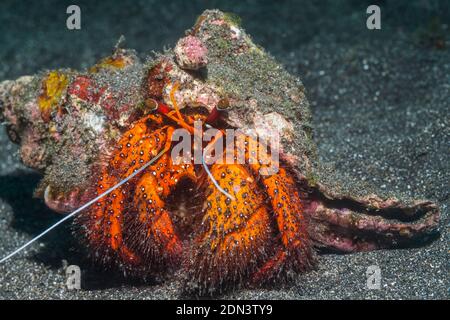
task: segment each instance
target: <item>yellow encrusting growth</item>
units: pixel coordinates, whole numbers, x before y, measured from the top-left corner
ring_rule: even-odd
[[[57,71],[51,71],[43,81],[42,86],[41,93],[38,98],[38,103],[39,107],[43,120],[48,121],[50,117],[52,111],[58,104],[62,95],[68,84],[69,80],[66,74]]]
[[[97,73],[102,70],[107,69],[122,69],[128,65],[130,64],[130,63],[126,57],[121,55],[112,55],[114,56],[107,57],[103,59],[99,62],[90,68],[88,69],[89,73]]]

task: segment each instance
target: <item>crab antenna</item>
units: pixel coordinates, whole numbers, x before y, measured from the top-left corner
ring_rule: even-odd
[[[235,200],[235,198],[223,189],[218,183],[210,171],[205,161],[204,155],[206,150],[215,143],[216,139],[214,139],[214,141],[203,149],[202,156],[202,164],[209,178],[220,192],[227,196],[229,198],[233,200]],[[208,128],[212,128],[213,127],[209,124],[207,123],[204,125]],[[220,131],[219,133],[223,135],[222,131],[221,133]],[[217,134],[216,137],[217,139]]]
[[[183,118],[179,110],[177,102],[175,96],[175,92],[178,90],[179,86],[179,82],[175,82],[173,85],[171,90],[170,91],[170,99],[172,103],[178,117],[181,122],[184,122]]]
[[[66,216],[57,222],[35,237],[17,249],[0,260],[0,263],[2,263],[14,256],[33,243],[67,220],[73,217],[77,214],[90,206],[95,203],[103,197],[110,193],[124,184],[147,168],[162,156],[167,150],[163,149],[162,151],[149,161],[136,171],[124,179],[95,198],[91,200],[82,206]]]
[[[204,151],[202,154],[202,164],[208,176],[218,190],[229,198],[233,200],[235,200],[235,198],[223,189],[218,183],[210,171],[205,161],[204,156]]]

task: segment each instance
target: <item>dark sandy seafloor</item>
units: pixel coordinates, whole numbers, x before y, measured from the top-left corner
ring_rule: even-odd
[[[414,248],[342,255],[321,254],[317,269],[282,287],[232,291],[217,298],[256,299],[390,299],[449,299],[449,256],[450,100],[449,1],[382,1],[382,30],[370,31],[365,28],[365,9],[370,2],[360,1],[321,1],[320,5],[298,1],[259,2],[255,1],[200,2],[134,1],[121,4],[111,1],[95,6],[94,2],[72,1],[82,7],[82,31],[68,31],[65,27],[65,9],[70,2],[60,1],[29,2],[1,1],[0,6],[0,81],[38,72],[45,68],[68,67],[81,68],[92,64],[102,56],[108,55],[115,42],[122,33],[127,37],[126,45],[143,53],[172,45],[206,8],[218,8],[239,14],[248,33],[291,72],[299,76],[305,84],[314,117],[315,135],[321,161],[335,164],[337,171],[348,176],[349,181],[368,181],[377,187],[411,197],[432,199],[439,204],[442,212],[440,236],[430,243]],[[27,250],[0,266],[0,299],[177,299],[180,295],[180,283],[168,280],[158,284],[131,283],[87,266],[71,236],[68,224],[57,229]],[[0,256],[6,255],[61,217],[47,209],[41,200],[31,198],[40,176],[21,166],[16,146],[10,143],[3,128],[0,133]],[[63,265],[79,264],[83,271],[83,290],[67,291]],[[381,290],[369,290],[366,285],[366,268],[377,264],[381,269]]]

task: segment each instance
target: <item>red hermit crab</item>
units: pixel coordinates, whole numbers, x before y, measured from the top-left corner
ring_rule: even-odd
[[[437,233],[439,208],[431,201],[401,200],[390,194],[375,195],[367,185],[351,186],[340,182],[333,172],[320,165],[316,158],[308,103],[301,82],[289,74],[259,47],[255,45],[233,17],[216,10],[209,10],[202,14],[187,35],[178,41],[175,49],[152,57],[143,64],[133,51],[116,47],[113,54],[82,73],[66,69],[45,72],[0,84],[1,112],[7,123],[7,131],[12,140],[21,144],[21,158],[25,164],[42,172],[44,176],[36,192],[55,211],[69,213],[95,198],[93,204],[74,218],[74,232],[85,245],[90,256],[104,267],[115,267],[130,275],[143,278],[155,274],[169,274],[180,269],[185,276],[185,288],[203,294],[219,290],[231,284],[252,283],[257,284],[307,270],[315,264],[315,249],[349,252],[415,245]],[[180,130],[193,137],[193,147],[189,144],[186,157],[178,158]],[[196,134],[196,129],[217,129],[207,139],[204,133]],[[268,145],[264,142],[279,135],[280,145]],[[218,148],[228,140],[233,142],[224,149]],[[200,151],[200,162],[194,155]]]
[[[309,268],[312,263],[312,251],[307,234],[307,223],[303,213],[303,207],[294,178],[282,167],[276,173],[264,176],[259,174],[270,155],[259,152],[263,149],[252,137],[238,136],[233,148],[221,153],[224,161],[227,153],[233,153],[231,159],[236,160],[240,149],[244,159],[249,165],[223,161],[214,161],[209,171],[208,166],[196,166],[189,160],[176,165],[170,153],[175,143],[172,138],[177,127],[182,127],[194,133],[194,121],[213,122],[216,112],[206,116],[196,110],[182,114],[178,109],[174,95],[177,85],[174,85],[170,94],[175,111],[169,111],[167,105],[151,100],[157,111],[132,124],[130,129],[124,133],[108,165],[102,168],[98,178],[97,195],[115,185],[157,156],[162,155],[140,175],[103,198],[76,219],[76,225],[81,226],[91,252],[105,261],[113,261],[133,275],[177,266],[181,262],[185,262],[188,274],[192,276],[202,291],[230,281],[242,281],[247,276],[255,281],[272,278],[288,268],[299,271]],[[195,187],[187,195],[195,200],[188,202],[188,208],[184,219],[170,211],[168,198],[174,207],[179,204],[180,183],[186,185],[186,179]],[[208,146],[223,140],[220,132]]]

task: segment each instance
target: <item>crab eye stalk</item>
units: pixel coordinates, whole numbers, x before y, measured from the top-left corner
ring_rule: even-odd
[[[208,116],[205,122],[207,124],[211,124],[215,122],[219,117],[219,112],[217,108],[218,107],[214,107],[213,109]]]
[[[223,112],[228,110],[230,105],[228,98],[224,98],[220,99],[216,107],[213,108],[213,109],[206,120],[206,123],[210,124],[214,122],[219,118],[220,114],[220,112]]]
[[[159,106],[158,102],[155,99],[149,98],[145,100],[145,105],[149,111],[155,111],[157,110]]]
[[[223,98],[218,102],[217,106],[217,110],[221,111],[225,111],[229,109],[230,105],[230,103],[228,99],[229,98]]]

